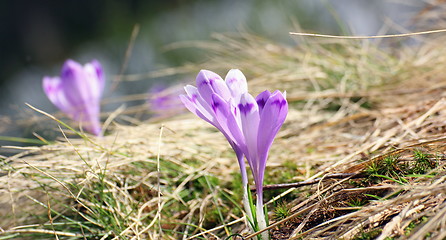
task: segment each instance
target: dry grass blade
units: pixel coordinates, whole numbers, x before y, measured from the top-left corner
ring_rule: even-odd
[[[416,32],[400,34],[381,35],[369,36],[345,36],[331,35],[321,34],[309,33],[291,32],[288,34],[293,35],[299,36],[320,37],[326,38],[347,39],[368,39],[387,38],[408,37],[412,36],[423,35],[431,34],[436,33],[442,33],[446,32],[446,29],[439,29],[435,30],[425,31],[420,32]]]

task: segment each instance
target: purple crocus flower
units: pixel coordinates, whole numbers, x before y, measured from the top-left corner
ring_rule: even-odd
[[[243,184],[247,187],[247,179],[243,156],[245,156],[252,172],[256,187],[257,193],[256,216],[260,229],[265,228],[266,224],[263,209],[263,181],[265,168],[269,150],[276,135],[283,123],[288,112],[288,105],[286,99],[286,94],[279,91],[273,93],[266,91],[261,93],[254,99],[247,91],[247,85],[245,76],[238,70],[229,70],[224,82],[218,74],[205,70],[200,71],[197,77],[197,88],[189,85],[185,87],[187,96],[181,94],[180,98],[188,109],[195,114],[216,127],[222,132],[236,153],[241,171]],[[250,210],[245,203],[245,209],[249,216]]]
[[[104,86],[105,80],[101,64],[96,60],[91,61],[83,66],[72,60],[67,60],[64,64],[62,68],[60,77],[51,77],[45,76],[43,79],[43,89],[51,102],[72,119],[80,123],[85,130],[98,136],[101,134],[100,113],[100,101]]]
[[[197,87],[188,85],[184,88],[188,96],[180,95],[181,102],[183,102],[187,109],[214,126],[221,131],[226,138],[236,154],[241,172],[242,183],[244,188],[243,204],[249,220],[253,222],[251,209],[249,205],[247,192],[248,190],[248,181],[242,148],[245,148],[245,144],[237,142],[231,132],[227,123],[220,119],[220,121],[217,120],[217,113],[219,117],[221,113],[215,110],[224,109],[226,115],[230,108],[235,108],[227,102],[234,102],[234,99],[239,99],[243,93],[247,93],[247,84],[245,76],[243,75],[241,71],[233,69],[229,71],[225,79],[224,80],[214,72],[206,70],[201,70],[197,76],[196,81]]]
[[[147,103],[151,111],[154,115],[153,117],[161,118],[165,118],[179,113],[185,110],[183,105],[178,96],[183,90],[177,86],[169,87],[163,84],[156,84],[149,89],[149,95],[147,99]]]
[[[196,81],[197,87],[188,85],[184,88],[188,96],[180,95],[180,99],[185,104],[186,108],[214,126],[222,132],[235,152],[239,161],[240,168],[245,170],[245,165],[243,159],[243,153],[240,144],[236,143],[227,124],[223,121],[218,121],[216,109],[225,108],[228,110],[230,106],[228,102],[239,98],[242,94],[247,92],[247,86],[246,79],[240,70],[230,70],[226,77],[225,81],[218,75],[213,72],[206,70],[201,70],[197,76]],[[242,171],[242,181],[247,184],[247,178],[246,171]]]

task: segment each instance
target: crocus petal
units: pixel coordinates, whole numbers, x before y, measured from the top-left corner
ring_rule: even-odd
[[[214,111],[216,119],[220,126],[222,132],[227,138],[230,143],[232,142],[237,146],[232,148],[239,154],[237,151],[239,150],[243,151],[245,148],[245,140],[239,126],[235,126],[236,122],[231,111],[231,105],[227,102],[220,96],[217,94],[212,94],[213,100],[212,107]]]
[[[256,101],[258,105],[260,114],[261,114],[266,103],[269,98],[270,98],[271,94],[268,90],[265,90],[265,91],[261,93],[256,97]]]
[[[70,114],[71,106],[70,104],[65,97],[61,84],[61,81],[59,77],[44,77],[43,80],[43,88],[50,101],[63,112],[67,114]]]
[[[257,141],[257,137],[259,121],[260,119],[258,106],[254,98],[248,93],[242,94],[239,102],[237,106],[240,112],[240,116],[242,127],[243,132],[246,138],[247,144],[256,143]]]
[[[248,161],[255,176],[256,176],[258,171],[257,152],[257,141],[259,129],[259,124],[260,118],[257,104],[254,98],[249,93],[245,93],[240,96],[240,101],[237,106],[240,112],[240,116],[243,135],[244,135],[248,152],[244,154],[247,156]]]
[[[194,104],[198,111],[201,115],[200,118],[202,118],[207,121],[213,125],[217,124],[216,123],[215,116],[211,108],[210,103],[209,103],[204,100],[196,87],[189,85],[188,85],[184,88],[188,96],[190,101]]]
[[[84,69],[84,73],[85,71],[87,81],[89,81],[85,83],[88,84],[88,89],[87,89],[90,93],[90,97],[94,99],[97,99],[101,97],[104,87],[104,82],[105,84],[104,77],[102,67],[98,61],[94,60],[92,62],[85,64]]]
[[[192,100],[188,97],[184,95],[180,95],[179,97],[182,102],[188,110],[201,118],[206,121],[210,123],[212,122],[206,117],[201,114],[197,108],[196,104],[194,104]]]
[[[230,109],[231,114],[228,115],[228,127],[230,130],[232,134],[235,139],[238,139],[238,144],[240,148],[243,152],[245,154],[248,152],[246,148],[246,141],[242,131],[242,126],[240,116],[240,112],[238,108],[232,105],[231,104]]]
[[[88,81],[82,65],[72,60],[67,60],[64,64],[61,73],[61,83],[66,97],[72,106],[78,109],[82,109],[85,104],[87,99],[90,99],[90,94],[88,88]]]
[[[259,168],[260,174],[263,179],[263,172],[266,165],[266,161],[269,150],[276,135],[283,123],[285,119],[288,112],[288,104],[282,93],[276,90],[270,97],[265,104],[262,113],[260,117],[259,128],[258,142],[257,144],[260,162]]]
[[[227,85],[231,93],[233,98],[236,98],[247,92],[247,83],[246,78],[242,72],[240,70],[236,69],[231,69],[228,73],[225,78],[226,85]]]
[[[70,110],[73,116],[74,120],[79,121],[88,122],[90,115],[99,116],[98,109],[99,111],[99,96],[95,94],[98,90],[97,78],[95,74],[92,79],[82,65],[72,60],[67,60],[62,68],[61,79],[61,86],[67,101],[72,105]]]
[[[259,151],[263,151],[267,152],[274,139],[275,136],[282,125],[286,117],[288,110],[288,105],[286,100],[281,92],[275,92],[266,102],[260,118],[259,128],[262,131],[259,131],[258,142]]]
[[[105,77],[102,66],[99,61],[98,61],[95,59],[90,62],[90,63],[93,67],[95,69],[97,78],[98,78],[99,86],[100,89],[104,89],[105,83]]]
[[[198,90],[201,95],[206,102],[211,102],[212,100],[212,94],[215,93],[221,96],[223,99],[228,100],[231,96],[230,92],[227,86],[220,76],[217,74],[211,71],[207,70],[201,70],[197,76],[196,81]]]
[[[213,112],[216,118],[216,120],[222,128],[224,132],[231,136],[229,129],[228,130],[227,118],[230,113],[229,104],[221,97],[217,94],[213,93],[215,94],[212,94],[212,101],[211,105],[213,110]]]
[[[60,78],[56,77],[55,78],[45,77],[43,80],[43,88],[49,99],[62,111],[74,120],[79,122],[82,128],[96,135],[101,134],[100,115],[100,106],[99,102],[103,91],[105,78],[100,63],[94,60],[84,66],[72,60],[67,60],[62,68]]]
[[[83,129],[97,136],[101,135],[102,128],[99,119],[100,119],[99,112],[100,112],[99,105],[94,105],[96,106],[91,106],[84,111],[83,110],[80,114],[79,112],[79,117],[78,121],[79,121]]]

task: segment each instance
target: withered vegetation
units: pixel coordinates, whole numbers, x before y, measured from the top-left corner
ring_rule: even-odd
[[[247,76],[249,86],[254,95],[264,90],[286,90],[290,107],[289,115],[272,147],[266,171],[266,184],[289,183],[320,178],[313,184],[292,188],[266,190],[265,195],[268,205],[272,239],[446,239],[446,175],[445,165],[446,143],[446,75],[444,71],[446,60],[445,37],[441,34],[417,37],[418,43],[406,46],[397,39],[382,43],[360,40],[335,40],[298,38],[295,46],[285,46],[248,34],[216,34],[213,42],[194,43],[194,47],[205,49],[208,55],[206,61],[142,75],[123,76],[123,82],[150,77],[178,74],[192,78],[203,67],[224,75],[229,68],[240,68]],[[136,126],[111,123],[106,137],[100,138],[76,134],[62,126],[59,141],[39,147],[20,147],[17,155],[2,159],[0,182],[0,237],[39,239],[245,239],[256,237],[245,228],[241,204],[241,186],[235,157],[223,136],[212,127],[188,112],[144,123],[121,116]],[[357,176],[333,179],[329,176],[340,173]],[[113,115],[125,116],[126,110]],[[53,120],[40,114],[39,119]]]

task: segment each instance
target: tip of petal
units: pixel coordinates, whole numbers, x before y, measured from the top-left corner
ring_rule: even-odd
[[[273,100],[271,104],[273,105],[277,105],[280,109],[281,108],[288,104],[286,99],[285,98],[284,94],[277,90],[271,96],[272,100]]]
[[[225,82],[231,92],[232,96],[233,97],[237,97],[244,93],[246,93],[248,89],[246,78],[242,72],[238,69],[231,69],[227,74],[225,78]]]
[[[101,64],[98,60],[94,59],[88,64],[91,64],[95,70],[96,76],[97,74],[98,79],[103,80],[104,78],[104,73],[103,68]]]
[[[198,96],[198,92],[197,88],[191,85],[188,85],[184,87],[184,89],[190,101],[191,100],[192,102],[196,102],[196,100]]]
[[[221,77],[217,74],[211,71],[207,70],[201,70],[198,74],[196,80],[196,82],[198,89],[201,85],[206,84],[212,84],[212,80],[213,81],[220,79],[221,81]]]
[[[238,69],[231,69],[228,73],[225,80],[226,80],[227,84],[231,84],[235,82],[246,82],[246,78],[242,72]]]
[[[61,77],[64,78],[70,77],[76,73],[74,72],[78,72],[82,71],[83,67],[77,62],[73,60],[69,59],[67,60],[66,60],[62,68],[61,73]]]
[[[59,90],[60,86],[60,78],[58,77],[53,77],[45,76],[42,83],[44,91],[47,95],[51,94],[58,90]]]
[[[254,98],[248,93],[245,93],[241,95],[240,102],[238,105],[238,107],[241,113],[246,115],[251,112],[254,111],[258,110],[258,107]]]
[[[270,98],[271,94],[272,93],[267,90],[265,90],[256,97],[256,101],[259,107],[260,111],[262,110],[265,105],[267,101]]]
[[[89,132],[93,134],[98,137],[101,137],[102,135],[102,130],[101,125],[100,127],[98,122],[97,125],[98,126],[85,126],[84,129]]]
[[[71,59],[67,59],[64,63],[63,68],[78,68],[82,67],[81,64]]]

